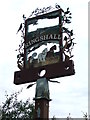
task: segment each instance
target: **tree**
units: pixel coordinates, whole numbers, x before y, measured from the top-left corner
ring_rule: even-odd
[[[86,119],[84,120],[88,120],[88,116],[87,111],[85,114],[82,110],[82,112],[84,116],[82,117]]]
[[[56,120],[56,118],[57,117],[53,116],[52,120]]]
[[[33,120],[34,116],[34,112],[35,108],[34,109],[34,104],[29,102],[30,99],[27,99],[24,103],[22,100],[18,101],[17,96],[22,92],[18,92],[14,93],[9,96],[7,95],[9,94],[4,95],[6,96],[6,99],[2,106],[2,110],[1,108],[2,114],[2,119],[0,120],[10,120],[15,119],[13,120],[19,119],[24,120],[28,119]]]

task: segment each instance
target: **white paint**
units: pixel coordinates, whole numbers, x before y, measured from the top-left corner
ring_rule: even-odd
[[[47,52],[48,51],[46,47],[42,52],[42,54],[41,52],[38,56],[38,63],[41,62],[45,62],[46,58]]]

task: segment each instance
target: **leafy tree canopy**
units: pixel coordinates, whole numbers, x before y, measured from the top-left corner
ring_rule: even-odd
[[[18,101],[17,96],[22,92],[20,91],[18,92],[16,92],[10,95],[10,97],[6,92],[5,98],[6,96],[6,99],[2,106],[0,107],[2,108],[1,111],[2,115],[1,120],[14,120],[12,119],[17,120],[19,119],[24,120],[28,119],[33,120],[34,114],[34,112],[35,108],[33,103],[30,103],[30,99],[27,99],[24,103],[22,100]]]

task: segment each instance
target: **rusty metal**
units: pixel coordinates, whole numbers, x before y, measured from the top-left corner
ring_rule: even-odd
[[[18,85],[21,84],[32,82],[37,82],[35,81],[41,77],[38,75],[40,71],[45,70],[46,70],[46,72],[45,76],[42,76],[47,78],[49,79],[61,77],[73,75],[75,74],[74,66],[74,62],[72,60],[68,60],[70,61],[61,62],[49,65],[34,68],[32,67],[28,69],[25,69],[21,71],[16,71],[14,74],[14,84]]]
[[[63,60],[63,49],[62,45],[63,47],[62,35],[63,35],[62,32],[62,11],[60,9],[59,13],[60,11],[59,18],[59,23],[60,29],[59,30],[61,37],[60,41],[59,39],[60,51],[60,58],[62,62]]]

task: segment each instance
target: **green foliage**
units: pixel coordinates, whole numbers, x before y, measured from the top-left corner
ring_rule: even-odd
[[[18,101],[17,98],[17,97],[20,93],[21,92],[17,92],[13,94],[10,95],[12,96],[8,96],[8,94],[4,95],[6,96],[6,99],[2,106],[2,119],[0,120],[13,120],[11,119],[18,120],[19,119],[24,120],[28,119],[33,120],[34,114],[34,109],[35,111],[34,105],[32,102],[30,105],[30,99],[27,99],[24,103],[22,100]]]

